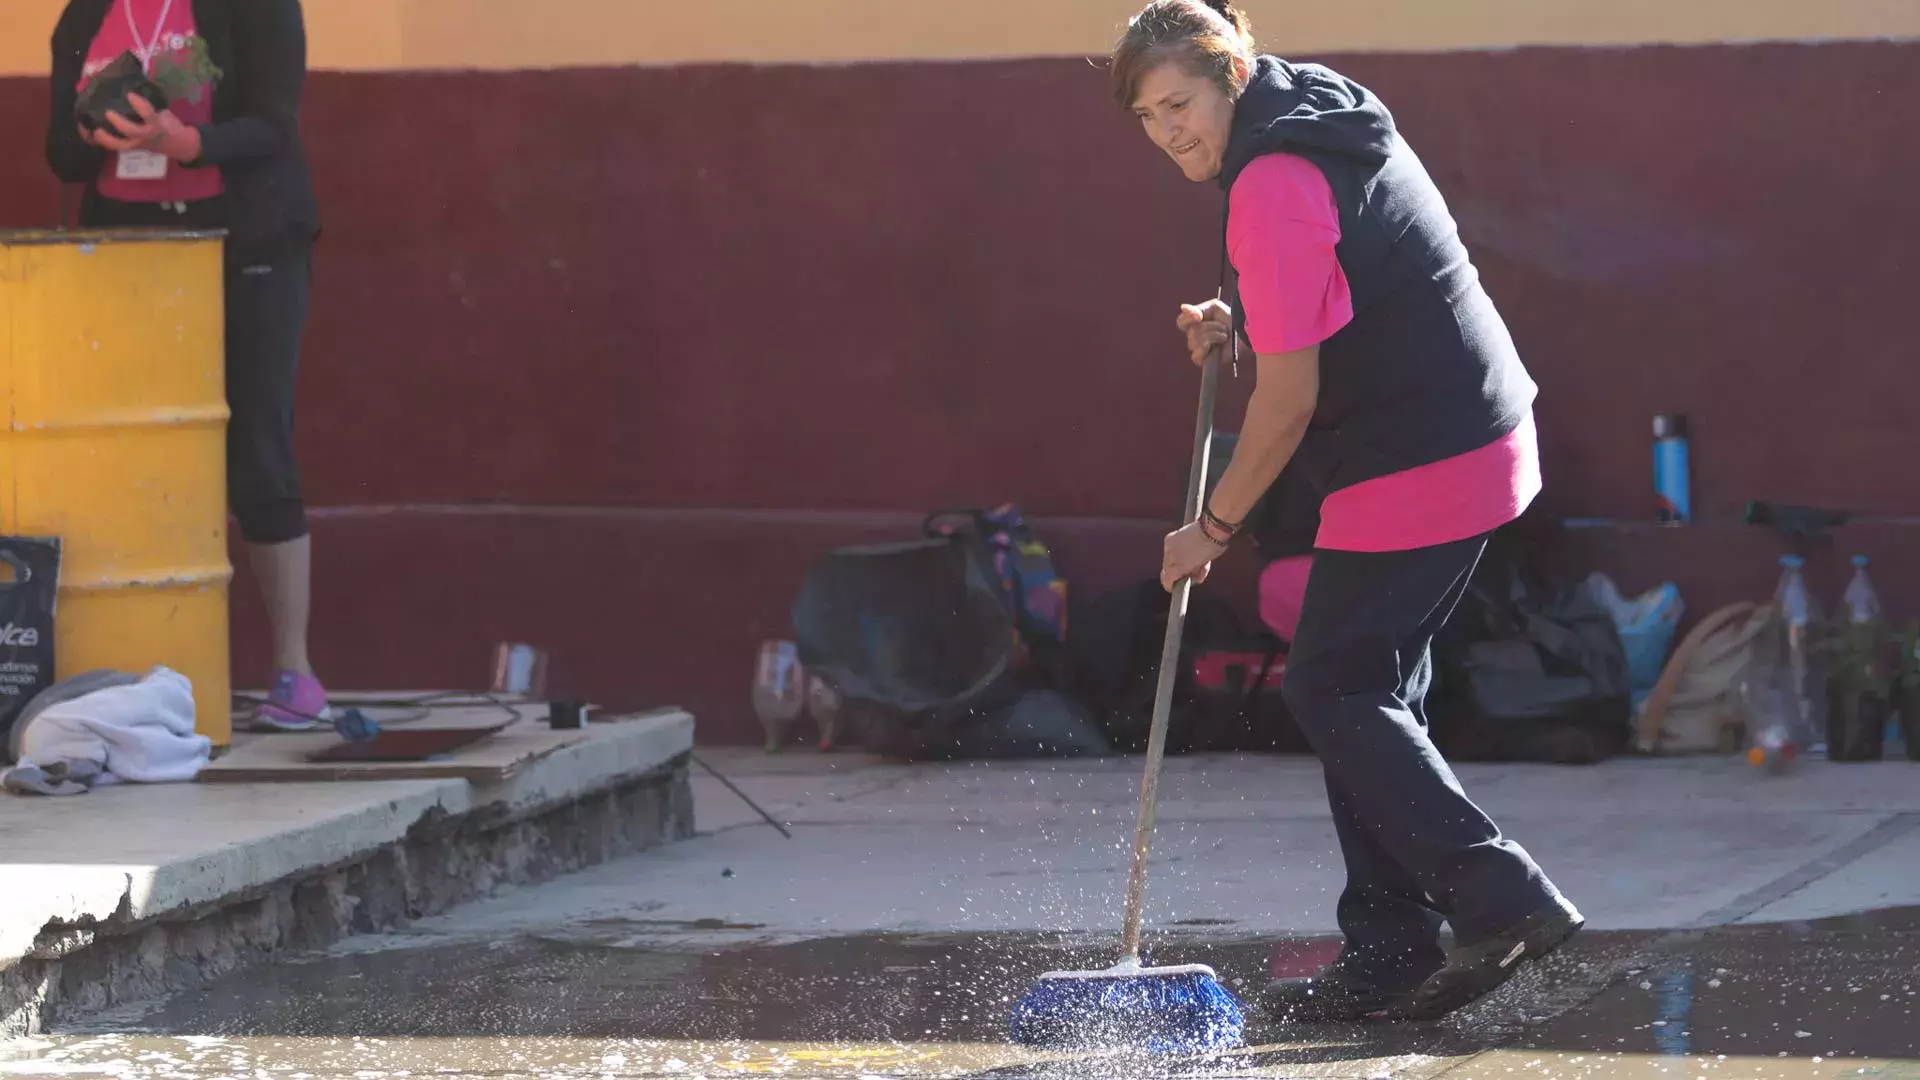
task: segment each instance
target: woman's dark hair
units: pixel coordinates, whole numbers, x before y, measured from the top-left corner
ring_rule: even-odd
[[[1213,79],[1230,98],[1236,100],[1244,90],[1241,64],[1250,64],[1256,50],[1247,15],[1224,0],[1153,0],[1132,19],[1113,52],[1111,68],[1115,97],[1123,108],[1133,107],[1140,83],[1146,75],[1168,61],[1180,62],[1190,74]]]

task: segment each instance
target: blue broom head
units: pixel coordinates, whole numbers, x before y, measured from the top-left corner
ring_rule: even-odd
[[[1012,1011],[1011,1034],[1017,1044],[1057,1050],[1137,1050],[1157,1054],[1206,1054],[1234,1049],[1242,1045],[1245,1019],[1242,1004],[1205,964],[1143,969],[1137,962],[1126,962],[1106,971],[1056,972],[1045,974]]]

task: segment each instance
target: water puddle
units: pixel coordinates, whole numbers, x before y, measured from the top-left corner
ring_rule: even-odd
[[[143,1010],[125,1010],[40,1039],[0,1045],[0,1076],[108,1076],[133,1080],[413,1080],[417,1078],[714,1078],[762,1076],[831,1080],[1048,1077],[1069,1080],[1223,1077],[1454,1078],[1609,1077],[1920,1080],[1920,917],[1902,912],[1817,924],[1720,930],[1694,937],[1588,933],[1489,1000],[1439,1024],[1255,1028],[1250,1049],[1201,1061],[1034,1054],[1006,1044],[1007,1009],[1043,970],[1106,964],[1110,946],[1033,935],[881,936],[725,945],[695,933],[676,946],[657,929],[595,924],[552,936],[371,950],[363,943],[339,954],[246,972]],[[1162,946],[1160,962],[1208,962],[1248,996],[1272,973],[1324,962],[1325,943],[1182,940]]]

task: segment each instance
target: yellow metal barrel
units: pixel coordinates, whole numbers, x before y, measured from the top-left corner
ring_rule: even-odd
[[[60,678],[103,667],[137,674],[163,664],[192,680],[199,731],[223,747],[232,741],[225,457],[223,242],[219,232],[86,231],[0,231],[0,534],[61,537],[63,548],[56,627],[56,670]]]

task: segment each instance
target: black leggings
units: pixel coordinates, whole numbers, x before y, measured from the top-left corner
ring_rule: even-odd
[[[270,261],[230,261],[226,270],[226,392],[231,414],[227,437],[228,502],[243,539],[252,544],[281,544],[307,536],[308,525],[294,445],[294,401],[301,340],[307,316],[311,266],[311,249],[303,248]]]

